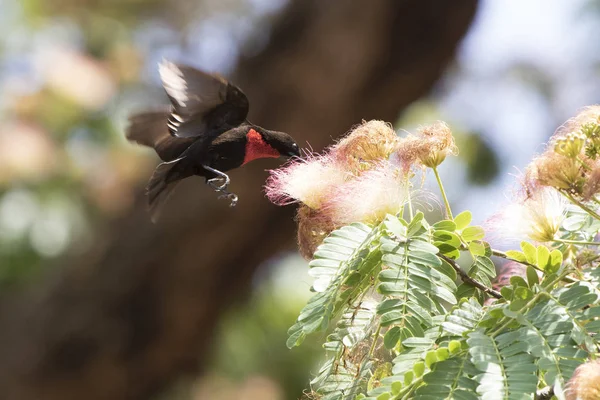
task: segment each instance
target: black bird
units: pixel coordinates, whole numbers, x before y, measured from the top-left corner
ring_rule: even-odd
[[[161,208],[179,181],[194,175],[205,177],[206,183],[231,201],[230,206],[237,204],[237,195],[226,191],[231,179],[224,172],[239,167],[255,159],[299,156],[299,148],[291,136],[286,133],[264,129],[247,121],[249,106],[248,99],[240,89],[216,74],[209,74],[189,66],[179,65],[164,60],[159,65],[159,73],[165,90],[172,104],[169,108],[144,112],[131,116],[126,135],[127,139],[153,148],[164,162],[157,166],[146,188],[152,220],[157,220]]]

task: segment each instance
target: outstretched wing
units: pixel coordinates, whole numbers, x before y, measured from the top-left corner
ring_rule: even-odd
[[[233,127],[240,125],[247,117],[249,106],[247,98],[241,90],[218,75],[209,74],[189,66],[178,65],[168,61],[164,60],[159,66],[159,73],[166,92],[172,104],[172,111],[167,124],[172,135],[183,138],[203,136],[207,135],[213,138]]]

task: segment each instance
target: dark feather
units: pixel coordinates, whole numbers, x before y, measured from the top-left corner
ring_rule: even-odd
[[[172,134],[184,138],[208,135],[213,138],[233,127],[240,125],[247,117],[249,106],[247,98],[241,90],[216,74],[209,74],[188,66],[178,65],[164,60],[159,66],[159,72],[163,85],[172,104],[173,108],[169,121],[169,128]]]
[[[126,132],[126,136],[128,140],[134,141],[139,144],[154,148],[159,156],[164,161],[172,161],[177,158],[193,143],[194,139],[190,138],[179,138],[171,135],[167,127],[167,119],[170,114],[169,109],[163,109],[135,114],[129,118],[129,125]]]
[[[165,162],[158,165],[148,183],[146,190],[146,195],[148,196],[149,208],[152,222],[156,222],[160,216],[163,206],[168,200],[173,191],[180,180],[191,175],[189,174],[181,174],[179,163],[182,159],[182,158],[169,162]]]

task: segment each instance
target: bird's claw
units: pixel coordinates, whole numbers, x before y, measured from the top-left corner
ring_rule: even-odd
[[[222,191],[226,190],[230,182],[229,177],[219,177],[221,176],[210,179],[207,181],[208,185],[216,191]]]
[[[230,207],[236,206],[238,200],[238,196],[233,193],[228,192],[227,188],[230,183],[230,179],[228,175],[207,165],[203,165],[204,169],[216,175],[214,178],[208,179],[206,181],[209,186],[217,192],[223,193],[217,198],[222,199],[226,199],[230,200]]]
[[[233,193],[226,192],[217,198],[222,199],[226,199],[230,200],[230,207],[235,207],[237,204],[238,200],[238,196]]]

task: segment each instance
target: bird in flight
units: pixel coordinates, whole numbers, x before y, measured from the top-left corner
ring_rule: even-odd
[[[156,221],[164,204],[176,186],[181,180],[195,175],[205,177],[207,184],[224,198],[230,199],[230,206],[236,206],[238,197],[227,190],[230,180],[225,172],[239,167],[253,160],[264,158],[292,157],[300,155],[298,146],[292,137],[286,133],[264,129],[247,121],[249,103],[245,94],[237,87],[218,75],[206,73],[195,68],[163,60],[159,65],[159,72],[163,86],[170,101],[170,107],[138,113],[130,117],[126,135],[128,140],[153,148],[163,162],[157,166],[146,188],[152,221]]]

